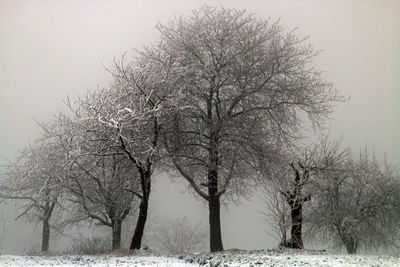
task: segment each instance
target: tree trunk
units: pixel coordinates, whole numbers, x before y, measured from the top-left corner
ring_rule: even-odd
[[[309,173],[307,169],[306,171],[302,165],[299,166],[304,170],[301,176],[299,170],[295,168],[293,162],[290,166],[294,169],[295,175],[293,191],[282,192],[285,197],[290,207],[291,213],[291,241],[289,245],[291,248],[300,249],[304,248],[302,237],[302,225],[303,221],[302,216],[302,211],[303,203],[311,199],[311,195],[303,196],[301,192],[305,181],[308,181]]]
[[[45,218],[43,221],[42,236],[42,247],[41,251],[44,252],[48,252],[49,247],[50,229],[49,220]]]
[[[113,225],[112,230],[112,248],[113,250],[118,249],[121,247],[121,232],[122,222],[117,222]]]
[[[217,176],[216,171],[210,171],[209,178],[209,197],[210,195],[209,204],[209,214],[210,236],[210,251],[213,252],[222,251],[223,249],[221,230],[220,215],[220,203],[219,196],[216,195],[218,191]]]
[[[139,214],[134,234],[131,242],[130,249],[140,249],[141,247],[141,243],[147,218],[148,208],[148,204],[151,186],[150,174],[150,170],[146,174],[142,173],[141,175],[142,191],[143,193],[139,208]]]
[[[136,226],[134,234],[131,242],[130,249],[140,249],[145,225],[147,219],[148,205],[148,197],[143,197],[140,204],[139,211],[139,215]]]
[[[49,249],[50,228],[50,226],[49,222],[56,203],[55,201],[51,202],[48,200],[45,205],[44,208],[44,212],[42,220],[43,221],[42,236],[42,247],[41,251],[43,252],[47,252]],[[49,190],[46,191],[47,197],[49,194]]]
[[[220,202],[219,197],[211,197],[209,203],[209,213],[210,235],[210,251],[212,252],[223,251],[222,237],[221,233],[220,216]]]
[[[291,219],[292,223],[291,228],[291,239],[292,247],[298,249],[303,249],[304,247],[302,237],[302,204],[301,204],[296,201],[292,206],[291,209]]]

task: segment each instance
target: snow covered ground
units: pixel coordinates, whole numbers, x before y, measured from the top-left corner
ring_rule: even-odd
[[[11,266],[9,267],[20,266],[22,267],[31,266],[91,266],[100,267],[105,266],[109,267],[120,266],[174,266],[180,267],[193,266],[200,266],[197,264],[190,264],[176,258],[156,256],[23,256],[5,255],[0,257],[0,266]]]
[[[86,256],[73,256],[69,255],[61,256],[24,256],[4,255],[0,256],[0,266],[104,266],[179,266],[265,266],[369,266],[400,266],[400,258],[387,256],[349,255],[336,255],[315,251],[281,250],[259,250],[255,251],[229,250],[219,253],[212,253],[198,254],[174,257],[143,255],[118,256],[112,255]]]
[[[187,262],[199,263],[200,265],[211,266],[272,266],[276,267],[280,266],[284,267],[285,266],[400,266],[400,258],[396,257],[384,256],[360,255],[336,255],[321,251],[286,249],[274,249],[270,250],[256,250],[252,251],[234,250],[230,250],[219,253],[207,254],[202,254],[182,257]]]

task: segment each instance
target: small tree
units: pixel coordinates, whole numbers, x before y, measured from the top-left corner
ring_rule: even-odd
[[[22,212],[16,219],[24,217],[30,221],[42,222],[42,246],[41,251],[46,253],[49,249],[50,227],[60,231],[65,224],[65,219],[62,215],[66,198],[59,180],[65,173],[65,155],[54,138],[47,138],[45,133],[42,138],[36,140],[33,146],[30,146],[22,151],[17,159],[9,164],[6,170],[2,175],[2,179],[0,189],[0,198],[12,200],[17,200]],[[51,129],[54,125],[49,124],[45,129]]]
[[[339,246],[344,245],[349,254],[355,254],[359,248],[369,248],[399,246],[398,234],[400,229],[400,185],[399,172],[394,168],[385,162],[381,164],[366,151],[362,153],[358,159],[349,158],[342,166],[342,168],[332,172],[326,172],[314,187],[315,195],[308,217],[311,236],[316,238],[321,237]]]
[[[277,205],[270,208],[273,210],[273,217],[280,226],[282,237],[286,236],[286,227],[288,212],[290,217],[290,226],[291,240],[289,242],[284,238],[281,245],[300,249],[304,248],[302,235],[303,221],[303,213],[304,203],[311,200],[314,193],[311,186],[324,172],[330,172],[338,168],[347,155],[348,149],[340,150],[341,139],[331,143],[327,136],[321,139],[318,143],[308,146],[298,153],[297,159],[289,164],[284,165],[276,169],[275,176],[266,186],[266,193],[272,192],[273,199],[266,196],[266,202],[268,206]],[[283,199],[276,196],[280,192],[289,209],[284,209],[278,201]],[[281,224],[285,221],[285,225]],[[285,230],[285,235],[282,234]]]
[[[122,223],[134,208],[136,203],[136,198],[141,196],[139,192],[140,188],[139,175],[133,163],[127,158],[123,152],[109,143],[106,135],[107,131],[102,131],[104,126],[96,120],[92,120],[76,116],[72,119],[61,113],[56,119],[57,128],[46,133],[51,137],[58,137],[59,146],[66,156],[64,160],[67,167],[64,178],[58,181],[62,186],[68,190],[71,202],[75,204],[72,210],[72,215],[68,221],[77,222],[87,219],[93,220],[112,229],[112,249],[118,249],[121,245],[121,231]],[[80,114],[79,111],[75,111],[75,115]]]
[[[132,163],[125,157],[113,155],[107,157],[103,156],[94,156],[76,159],[70,164],[69,170],[68,174],[69,178],[66,185],[72,195],[71,201],[77,204],[76,220],[82,220],[86,218],[97,221],[98,224],[107,226],[112,229],[112,249],[119,249],[121,246],[121,235],[122,223],[134,208],[136,203],[136,196],[139,187],[136,170],[132,167]]]

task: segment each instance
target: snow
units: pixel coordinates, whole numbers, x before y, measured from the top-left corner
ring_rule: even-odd
[[[192,266],[270,266],[280,267],[278,266],[400,266],[400,258],[391,256],[355,255],[339,255],[331,254],[321,251],[281,249],[245,251],[233,249],[222,252],[187,255],[174,257],[158,256],[147,255],[143,256],[139,255],[122,256],[110,255],[88,256],[73,256],[69,255],[61,256],[22,256],[6,255],[0,256],[0,266],[100,266],[175,266],[179,267]]]
[[[400,266],[400,257],[383,256],[361,255],[339,255],[329,254],[323,251],[309,250],[281,249],[245,251],[234,249],[218,253],[209,254],[202,254],[182,257],[187,262],[199,263],[200,265],[211,266],[276,266],[274,267],[285,266]]]
[[[179,267],[200,266],[196,264],[185,263],[185,262],[176,258],[157,256],[69,256],[26,256],[4,255],[0,257],[0,266],[7,266],[14,267],[19,266],[23,267],[28,266],[91,266],[99,267],[104,266],[110,267],[119,266],[175,266]]]

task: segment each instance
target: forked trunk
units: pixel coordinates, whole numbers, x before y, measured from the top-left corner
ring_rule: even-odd
[[[356,240],[351,236],[347,235],[344,235],[342,238],[344,244],[349,255],[350,254],[355,254],[357,253],[357,249],[358,245]]]
[[[295,168],[292,162],[291,166],[295,171],[294,187],[292,193],[291,191],[281,192],[286,198],[287,202],[290,207],[291,215],[291,241],[288,245],[289,247],[297,249],[303,249],[304,247],[302,236],[302,226],[303,222],[302,215],[302,210],[303,204],[311,199],[311,195],[303,196],[301,192],[305,181],[308,181],[309,173],[306,169],[301,176],[299,170]],[[300,167],[304,169],[301,164]]]

